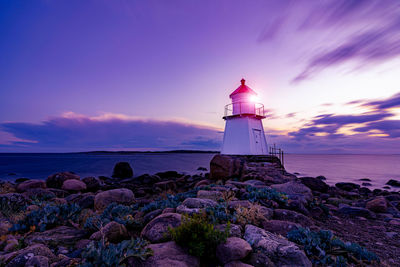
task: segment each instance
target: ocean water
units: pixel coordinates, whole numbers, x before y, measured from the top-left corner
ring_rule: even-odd
[[[5,153],[0,155],[0,180],[14,180],[21,177],[37,179],[44,179],[51,174],[62,171],[73,171],[82,177],[89,176],[111,176],[114,165],[118,162],[123,161],[129,162],[133,168],[135,176],[147,173],[153,174],[161,171],[174,170],[191,174],[198,173],[197,168],[202,167],[209,169],[209,162],[215,154],[211,153],[144,153],[122,154],[105,153],[87,154],[74,153],[68,154],[13,154]],[[314,176],[322,175],[326,177],[329,184],[346,181],[360,183],[359,178],[371,178],[371,188],[382,188],[389,179],[400,180],[400,155],[312,155],[286,154],[285,159],[285,168],[291,173],[297,172],[299,176]]]

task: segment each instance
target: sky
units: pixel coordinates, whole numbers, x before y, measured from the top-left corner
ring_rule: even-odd
[[[122,0],[40,0],[36,1],[0,0],[0,152],[69,152],[103,150],[166,150],[183,149],[220,150],[224,128],[224,106],[230,102],[229,94],[239,86],[242,78],[255,91],[268,112],[264,124],[267,141],[270,145],[275,144],[288,153],[372,153],[400,154],[400,2],[396,0],[265,0],[261,1],[215,0],[128,1]]]

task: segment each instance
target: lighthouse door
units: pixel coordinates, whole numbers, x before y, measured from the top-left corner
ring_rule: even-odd
[[[255,150],[257,154],[263,154],[263,152],[261,140],[261,130],[255,129],[253,129],[253,132],[255,144]]]

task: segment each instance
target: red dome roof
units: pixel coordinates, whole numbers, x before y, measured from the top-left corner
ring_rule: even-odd
[[[258,94],[252,90],[252,89],[245,85],[245,81],[243,78],[241,81],[241,85],[232,93],[230,94],[230,98],[231,97],[237,94],[242,93],[246,93],[256,95]]]

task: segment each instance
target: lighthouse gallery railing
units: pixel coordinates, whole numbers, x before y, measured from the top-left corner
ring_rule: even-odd
[[[249,115],[253,115],[258,116],[265,117],[265,112],[264,105],[260,103],[239,102],[234,102],[236,103],[232,103],[225,106],[224,117],[234,116]]]

